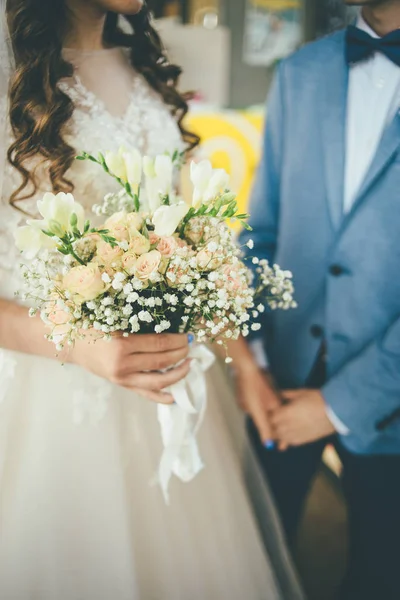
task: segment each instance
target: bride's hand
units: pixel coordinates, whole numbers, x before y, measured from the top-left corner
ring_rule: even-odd
[[[188,374],[190,367],[190,360],[186,360],[189,352],[188,336],[183,334],[133,334],[128,337],[116,336],[110,341],[97,340],[95,343],[84,340],[77,342],[70,355],[70,361],[81,366],[87,370],[120,386],[127,388],[156,402],[166,404],[173,403],[173,397],[169,394],[161,391],[184,378]],[[156,372],[165,369],[171,369],[164,373]]]
[[[235,376],[238,402],[240,406],[251,418],[256,426],[259,433],[262,444],[266,447],[272,447],[273,441],[268,413],[277,408],[280,404],[279,396],[274,387],[270,376],[264,372],[254,363],[236,371]]]

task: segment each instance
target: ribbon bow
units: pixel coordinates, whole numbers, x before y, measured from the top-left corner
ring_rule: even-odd
[[[207,403],[207,395],[206,382],[204,373],[210,368],[215,359],[214,355],[203,345],[196,345],[190,351],[189,356],[192,360],[190,370],[185,379],[167,389],[175,399],[175,405],[158,405],[158,417],[164,449],[160,462],[158,472],[158,481],[161,487],[166,503],[170,503],[168,490],[170,479],[173,474],[182,481],[187,482],[192,480],[204,467],[200,456],[196,439],[196,435],[203,420]]]
[[[383,54],[399,67],[400,65],[400,28],[394,31],[381,38],[374,38],[364,31],[354,26],[348,26],[346,33],[346,59],[348,64],[353,64],[364,61],[371,57],[376,52]]]

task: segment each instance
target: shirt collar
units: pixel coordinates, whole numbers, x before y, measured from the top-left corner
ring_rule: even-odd
[[[361,12],[360,10],[356,23],[356,27],[361,30],[369,34],[370,36],[374,38],[378,38],[380,37],[367,23],[363,17]]]

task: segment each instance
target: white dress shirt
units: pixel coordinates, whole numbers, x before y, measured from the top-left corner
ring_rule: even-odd
[[[375,155],[385,127],[391,122],[400,106],[400,68],[381,53],[376,53],[369,59],[351,66],[349,72],[349,80],[347,104],[345,170],[343,208],[343,215],[347,214],[351,209]],[[252,343],[252,349],[260,368],[268,368],[268,359],[265,354],[261,340],[257,340]],[[338,419],[329,406],[327,406],[327,414],[336,430],[343,435],[350,433],[347,427]],[[368,25],[360,14],[356,26],[373,37],[379,37]]]

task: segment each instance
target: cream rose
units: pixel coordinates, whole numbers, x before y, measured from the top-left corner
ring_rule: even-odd
[[[171,236],[167,237],[164,237],[160,239],[157,245],[157,249],[163,257],[169,258],[173,255],[177,247],[177,242],[175,238]]]
[[[116,213],[106,220],[105,224],[105,228],[109,230],[110,234],[114,236],[119,241],[129,241],[134,236],[138,234],[143,224],[143,217],[137,213],[126,213],[123,211]]]
[[[131,235],[135,232],[138,232],[141,228],[143,224],[143,217],[141,214],[134,212],[126,214],[126,221],[128,228],[129,231]]]
[[[100,241],[97,247],[97,251],[95,260],[106,267],[110,267],[119,268],[123,254],[123,250],[118,246],[112,247],[108,242]]]
[[[137,257],[135,253],[131,251],[132,252],[129,252],[125,253],[122,259],[122,268],[130,275],[134,275],[135,273],[135,269],[137,261]]]
[[[106,220],[104,226],[110,233],[114,237],[119,241],[129,241],[129,233],[128,224],[126,218],[126,213],[121,211],[116,213]]]
[[[153,250],[149,252],[140,256],[137,260],[135,267],[135,274],[139,279],[144,280],[149,279],[151,275],[157,272],[161,262],[161,256],[160,252],[156,250]]]
[[[82,302],[92,300],[105,291],[106,287],[102,279],[102,276],[98,265],[94,263],[91,263],[85,266],[80,266],[72,268],[63,278],[63,288],[69,292]]]
[[[150,248],[150,241],[143,235],[137,232],[132,236],[129,245],[129,249],[134,252],[138,256],[149,252]]]

